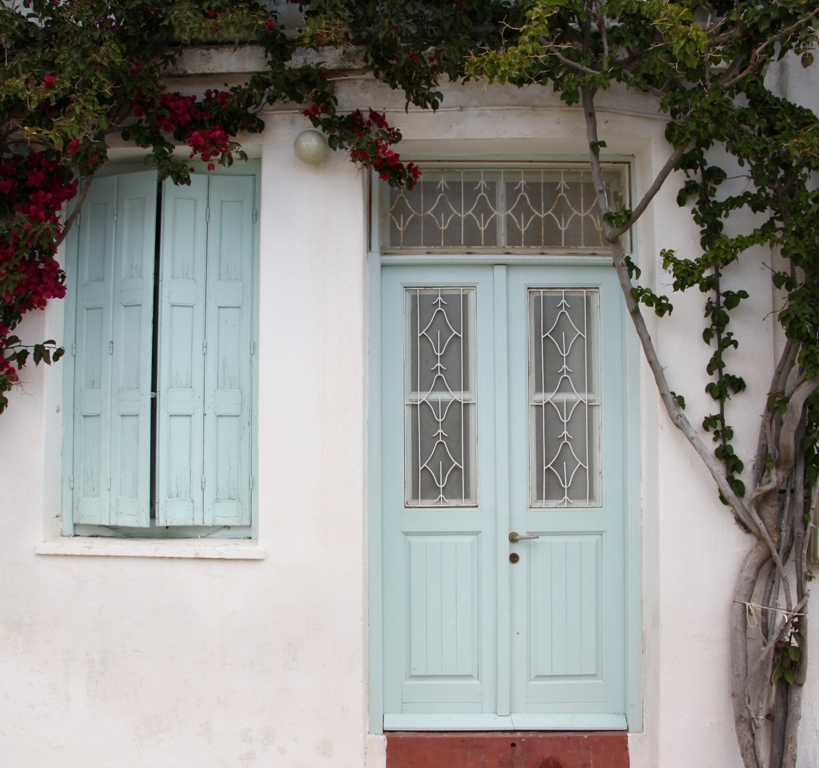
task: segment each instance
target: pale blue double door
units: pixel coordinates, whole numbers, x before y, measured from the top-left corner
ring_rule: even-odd
[[[625,728],[626,616],[624,536],[625,456],[622,313],[614,273],[605,267],[465,266],[382,267],[382,566],[384,729],[574,729]],[[532,538],[509,541],[512,533]]]

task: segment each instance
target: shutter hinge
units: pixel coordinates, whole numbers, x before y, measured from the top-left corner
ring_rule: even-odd
[[[204,474],[201,479],[201,487],[203,491],[205,488],[205,484],[206,482]]]
[[[250,352],[251,356],[255,354],[255,341],[252,341],[250,347]]]
[[[111,354],[112,356],[114,349],[114,342],[115,341],[111,340],[109,342],[109,354]]]
[[[207,207],[206,208],[206,222],[209,222],[210,220],[210,210],[209,206]]]
[[[207,340],[203,340],[203,355],[206,355],[207,353]]]
[[[112,489],[111,488],[111,478],[112,477],[108,476],[107,485],[108,490]]]
[[[69,479],[69,485],[70,489],[73,489],[74,487],[74,477],[72,474]]]
[[[258,218],[258,211],[255,209],[254,208],[252,219],[253,223],[256,223]]]
[[[72,344],[72,356],[76,356],[77,345],[75,340]]]
[[[251,475],[249,479],[249,484],[250,490],[253,490],[254,486],[254,477]]]
[[[158,392],[154,391],[151,391],[149,397],[154,399],[158,398]]]
[[[118,213],[118,209],[115,207],[114,206],[113,213],[113,221],[116,222],[117,222]]]

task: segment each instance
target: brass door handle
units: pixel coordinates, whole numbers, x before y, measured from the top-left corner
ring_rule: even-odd
[[[516,532],[512,531],[509,535],[509,541],[512,543],[516,543],[522,540],[540,539],[540,535],[520,535]]]

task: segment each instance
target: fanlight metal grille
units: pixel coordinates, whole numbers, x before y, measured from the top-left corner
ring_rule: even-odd
[[[600,505],[600,474],[601,470],[599,372],[598,358],[599,294],[595,289],[530,289],[529,294],[530,488],[530,502],[532,507],[595,507]]]
[[[590,172],[583,167],[497,168],[458,169],[429,166],[424,168],[422,178],[413,189],[389,189],[382,204],[382,247],[385,252],[530,251],[540,252],[554,249],[600,251],[607,248],[602,236],[602,221],[597,204]],[[617,166],[604,170],[604,179],[611,206],[619,209],[623,198],[623,170]]]

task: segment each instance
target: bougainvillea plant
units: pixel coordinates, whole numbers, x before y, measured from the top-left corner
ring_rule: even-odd
[[[0,5],[0,41],[4,75],[0,84],[0,413],[8,404],[7,393],[19,380],[19,370],[30,361],[51,363],[64,352],[51,340],[26,345],[14,331],[25,315],[65,295],[65,275],[56,259],[57,250],[72,222],[65,205],[82,192],[106,161],[112,134],[147,150],[161,177],[188,184],[191,159],[203,160],[209,170],[244,156],[235,136],[243,132],[260,132],[264,125],[257,113],[262,106],[286,100],[303,105],[306,117],[327,133],[331,147],[348,151],[355,162],[374,169],[393,185],[412,185],[419,174],[416,166],[403,164],[393,148],[401,134],[377,112],[340,114],[326,75],[318,66],[288,67],[295,49],[324,42],[323,31],[296,37],[286,34],[275,13],[254,2],[199,0],[16,0]],[[267,58],[268,68],[236,87],[187,94],[167,89],[162,73],[189,47],[222,44],[261,46]],[[188,146],[187,155],[175,152],[178,146]]]

